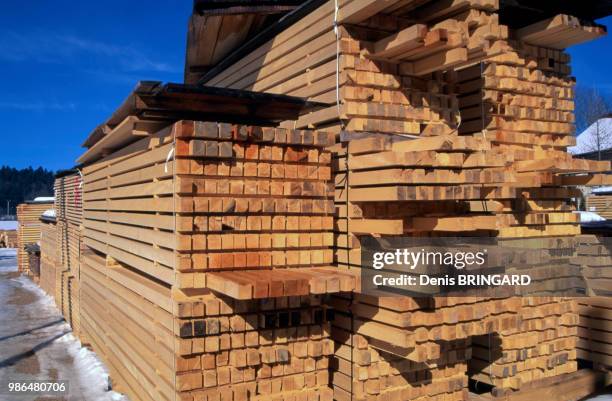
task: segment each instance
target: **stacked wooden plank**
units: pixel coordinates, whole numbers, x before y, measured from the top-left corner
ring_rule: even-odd
[[[53,207],[53,201],[32,201],[21,204],[17,206],[17,218],[19,226],[18,228],[17,255],[18,270],[27,275],[31,275],[28,263],[28,257],[24,247],[29,244],[35,244],[40,242],[40,236],[41,224],[40,217],[44,211]]]
[[[612,219],[612,196],[606,195],[596,195],[594,196],[588,196],[586,199],[586,207],[587,211],[595,212],[604,218],[608,219]]]
[[[59,267],[56,277],[56,285],[57,293],[56,304],[63,314],[65,319],[71,326],[75,334],[84,340],[80,327],[80,317],[79,308],[80,298],[79,294],[81,238],[82,226],[82,180],[78,170],[69,170],[57,175],[54,183],[57,230],[57,244],[59,252]]]
[[[40,273],[40,278],[39,285],[46,293],[56,299],[56,284],[57,270],[61,268],[59,260],[59,248],[57,245],[57,227],[55,222],[45,219],[41,223],[41,231],[40,250],[41,254]]]
[[[338,234],[338,261],[351,267],[361,267],[358,236],[367,234],[432,236],[441,235],[464,235],[469,232],[495,236],[501,238],[545,236],[555,230],[557,234],[573,234],[577,220],[570,210],[550,217],[529,213],[529,209],[516,207],[522,185],[513,169],[514,161],[510,152],[496,150],[493,144],[479,136],[436,136],[408,141],[403,138],[370,135],[364,139],[354,139],[337,152],[337,199],[339,207]],[[504,389],[516,389],[525,383],[575,371],[576,315],[570,300],[525,298],[525,305],[511,306],[511,300],[503,301],[508,311],[514,312],[520,323],[502,328],[492,326],[489,333],[464,334],[472,339],[472,356],[467,365],[470,378],[496,387],[496,393],[502,393]],[[544,238],[531,245],[542,249],[572,248],[571,241]],[[548,271],[554,260],[543,265],[530,267],[528,273],[535,277],[538,271]],[[377,343],[389,329],[381,329],[367,337],[370,343]],[[355,319],[366,321],[382,311],[374,309],[370,315],[362,311],[357,312]],[[438,308],[431,315],[444,319],[444,308]],[[563,198],[568,194],[566,188],[552,189]],[[558,282],[571,286],[571,277]],[[473,307],[486,310],[486,301]],[[545,232],[533,228],[546,223]],[[545,283],[541,290],[551,290],[550,283]],[[530,335],[539,342],[525,341]],[[538,200],[531,200],[531,205],[538,206]]]
[[[606,34],[606,27],[596,24],[585,24],[578,18],[570,15],[560,14],[550,18],[519,29],[515,33],[516,38],[526,43],[552,49],[564,49],[576,44],[584,43],[591,40],[596,39]]]
[[[18,236],[17,234],[17,230],[0,230],[0,247],[7,248],[16,248],[17,246],[17,240]]]
[[[514,226],[499,231],[499,237],[544,238],[534,243],[540,248],[558,248],[562,242],[571,251],[575,246],[572,236],[580,233],[576,216],[571,214],[573,208],[569,200],[581,195],[574,185],[594,185],[609,178],[596,173],[610,171],[609,163],[576,161],[566,153],[566,147],[573,145],[573,82],[569,76],[568,56],[563,52],[520,44],[513,44],[515,50],[495,57],[479,65],[458,72],[458,91],[462,121],[459,132],[490,140],[493,149],[513,159],[511,167],[515,174],[518,193],[509,211],[516,217],[518,212],[526,214]],[[517,389],[525,383],[575,370],[577,323],[576,309],[570,300],[542,298],[525,298],[520,313],[522,320],[517,329],[501,332],[499,343],[475,343],[474,352],[480,347],[485,355],[501,355],[492,363],[487,363],[472,373],[473,378],[492,384],[502,392],[504,388]],[[550,263],[560,275],[561,269],[571,269],[567,259],[571,252],[558,252],[560,263]],[[503,217],[506,212],[499,210],[495,214]],[[567,174],[582,173],[578,177]]]
[[[334,104],[339,97],[341,103],[299,118],[295,126],[299,128],[317,126],[336,131],[341,128],[340,120],[346,120],[345,129],[356,131],[386,131],[418,135],[421,131],[417,120],[430,121],[439,118],[435,112],[439,98],[437,90],[415,77],[428,76],[431,72],[465,64],[501,51],[501,40],[507,37],[507,28],[500,25],[494,12],[498,4],[494,1],[469,1],[454,1],[450,8],[448,2],[398,1],[373,2],[339,1],[339,37],[333,32],[334,4],[327,2],[258,48],[214,76],[205,76],[202,82],[210,85],[294,95]],[[416,85],[404,82],[403,76],[410,76]],[[410,98],[418,102],[417,110],[412,110],[413,103]],[[429,109],[430,104],[434,110],[430,116]],[[407,94],[404,89],[413,86]],[[359,57],[365,52],[367,59]],[[410,115],[409,122],[404,115]]]
[[[589,285],[587,297],[577,298],[579,316],[578,339],[578,357],[603,366],[612,367],[612,304],[609,299],[611,288],[610,282],[612,278],[612,238],[593,235],[583,235],[578,238],[578,244],[577,254],[573,260],[576,265],[580,266]]]
[[[139,400],[170,399],[170,394],[163,398],[157,394],[171,386],[172,379],[161,380],[162,375],[173,367],[174,359],[173,327],[170,289],[153,280],[148,279],[114,263],[107,265],[107,258],[85,249],[81,255],[81,326],[94,350],[103,359],[110,371],[114,389],[129,394],[130,399]]]
[[[209,288],[238,299],[246,299],[345,291],[355,288],[355,279],[349,275],[340,275],[332,268],[333,258],[332,214],[330,154],[321,150],[329,144],[330,136],[323,133],[209,123],[184,122],[175,124],[131,145],[129,158],[125,150],[84,168],[85,190],[85,244],[91,248],[110,256],[166,283],[184,289]],[[177,137],[174,163],[166,159]],[[272,274],[270,269],[292,267]]]
[[[279,397],[302,397],[314,400],[331,400],[331,391],[328,387],[328,357],[333,351],[333,343],[329,338],[328,312],[318,297],[283,297],[257,301],[236,301],[207,292],[197,296],[173,296],[169,287],[158,281],[151,280],[124,264],[111,260],[91,251],[83,253],[82,278],[83,326],[89,334],[95,350],[105,359],[118,390],[125,392],[134,400],[212,400],[216,399],[255,400],[275,399]]]
[[[578,299],[579,324],[578,331],[579,339],[577,345],[577,354],[579,358],[591,361],[600,366],[604,366],[608,368],[612,367],[612,304],[609,297],[601,296],[600,297],[593,296]]]
[[[236,400],[293,399],[332,400],[328,369],[334,342],[330,339],[329,308],[321,303],[324,294],[355,289],[357,279],[351,274],[339,272],[333,265],[333,208],[330,152],[323,150],[333,142],[333,136],[323,132],[186,120],[174,123],[140,124],[150,132],[126,135],[121,128],[109,132],[104,140],[112,144],[114,132],[133,139],[104,154],[86,153],[89,163],[83,167],[83,242],[87,248],[81,253],[81,314],[83,328],[95,350],[104,357],[121,389],[137,400],[217,400],[220,395]]]
[[[327,133],[306,131],[199,123],[185,123],[175,128],[177,166],[176,166],[178,202],[177,230],[179,234],[179,258],[185,259],[177,269],[182,272],[180,288],[200,288],[204,286],[237,299],[265,298],[279,296],[318,294],[353,290],[356,280],[350,275],[341,276],[333,266],[333,216],[330,152],[322,150],[334,140]],[[207,271],[205,282],[198,271]]]
[[[298,95],[339,104],[301,117],[297,123],[287,122],[286,126],[321,127],[337,132],[345,130],[334,150],[337,217],[335,225],[338,265],[361,268],[358,237],[369,234],[427,236],[479,234],[511,240],[515,238],[538,238],[541,248],[572,247],[571,238],[580,232],[577,218],[567,200],[580,194],[573,186],[608,181],[596,173],[610,170],[609,164],[574,160],[565,152],[573,143],[573,83],[569,77],[568,56],[561,51],[532,46],[551,43],[559,48],[606,33],[601,28],[591,29],[562,16],[561,25],[572,25],[571,30],[550,28],[545,35],[530,35],[543,29],[532,27],[517,32],[528,44],[509,41],[507,28],[497,25],[496,2],[436,1],[363,2],[339,2],[339,38],[332,32],[333,4],[326,3],[215,75],[205,76],[203,82],[220,86]],[[474,378],[500,388],[519,388],[523,383],[575,370],[576,310],[568,300],[526,299],[515,310],[521,324],[479,333],[488,341],[473,340],[481,357],[468,364]],[[388,342],[404,341],[406,347],[412,341],[393,330],[393,325],[380,325],[383,318],[401,321],[401,311],[388,310],[355,296],[350,303],[356,310],[335,326],[351,341],[360,341],[360,348],[350,342],[334,377],[335,390],[348,399],[381,396],[377,385],[389,387],[387,380],[368,380],[366,372],[357,378],[350,363],[356,350],[376,351],[378,359],[392,358]],[[425,359],[428,351],[418,352],[409,347],[402,354]],[[484,58],[491,60],[471,67],[463,67]],[[430,314],[441,319],[444,307]],[[488,345],[489,336],[496,336],[500,341]],[[334,301],[347,307],[341,296]],[[499,359],[482,359],[490,353]],[[464,312],[469,316],[478,304]],[[526,340],[530,335],[542,344]],[[426,137],[409,142],[410,137]]]
[[[136,400],[373,400],[405,399],[466,400],[468,379],[489,384],[497,393],[576,370],[577,305],[566,298],[381,297],[362,294],[352,270],[362,269],[359,237],[488,235],[512,243],[531,240],[552,258],[532,268],[534,276],[571,261],[568,252],[580,227],[568,200],[576,195],[575,185],[606,185],[609,164],[571,159],[565,149],[573,143],[573,88],[566,54],[558,50],[535,46],[561,47],[602,35],[605,31],[565,16],[514,31],[499,23],[497,0],[340,0],[338,11],[330,1],[279,22],[285,28],[239,57],[222,58],[257,25],[254,18],[198,14],[190,23],[187,79],[221,87],[299,96],[328,104],[293,118],[302,103],[260,94],[232,92],[232,102],[224,99],[230,92],[215,88],[141,84],[112,117],[89,136],[83,157],[83,251],[70,246],[70,223],[79,225],[79,209],[62,211],[58,228],[66,235],[61,254],[67,268],[66,294],[79,294],[81,324],[95,350],[107,361],[117,388]],[[198,31],[220,38],[228,47],[197,43]],[[228,32],[234,20],[247,21],[234,35]],[[333,137],[311,127],[337,133],[341,143],[333,146]],[[75,174],[59,188],[80,182]],[[546,296],[553,288],[543,284],[537,289]],[[559,281],[572,288],[570,273]],[[270,128],[271,122],[285,121],[280,128]],[[70,192],[58,196],[65,206]]]
[[[510,390],[519,389],[528,383],[539,381],[546,378],[573,372],[577,369],[576,355],[577,325],[578,318],[575,304],[572,300],[555,297],[521,297],[522,304],[517,311],[520,321],[516,328],[501,330],[493,338],[483,337],[473,338],[473,358],[469,364],[469,374],[473,380],[494,386],[494,395],[501,395]]]
[[[386,399],[419,399],[423,397],[434,400],[466,400],[468,380],[468,366],[473,361],[471,339],[516,327],[521,300],[492,299],[485,301],[481,298],[467,297],[458,298],[446,297],[431,298],[381,297],[355,294],[351,297],[338,296],[333,299],[332,304],[337,311],[332,334],[339,347],[336,352],[333,367],[333,379],[334,395],[337,400]]]

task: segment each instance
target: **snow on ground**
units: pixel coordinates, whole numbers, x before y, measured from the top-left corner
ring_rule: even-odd
[[[610,394],[601,394],[603,395],[599,395],[592,398],[588,398],[587,400],[584,401],[612,401],[612,395]]]
[[[17,249],[15,248],[0,248],[0,259],[9,259],[16,258],[17,253]],[[15,261],[10,262],[15,265],[16,268],[16,261]]]
[[[69,326],[63,319],[55,306],[53,299],[28,278],[15,275],[16,267],[15,250],[0,249],[0,327],[0,400],[4,400],[6,383],[27,380],[56,381],[68,380],[69,394],[62,394],[62,400],[71,401],[127,401],[126,397],[114,391],[107,391],[109,386],[108,372],[102,363],[93,352],[81,346],[80,342],[72,334]],[[31,401],[44,399],[39,394],[16,395],[12,394],[9,399],[16,400]]]
[[[603,194],[612,192],[612,186],[604,186],[606,187],[601,187],[593,189],[592,192],[592,193],[599,194]]]
[[[0,230],[17,230],[18,226],[18,222],[17,221],[9,220],[0,220]]]
[[[0,274],[4,273],[15,272],[17,271],[16,259],[17,249],[13,248],[0,248]]]
[[[55,209],[46,209],[42,214],[42,216],[47,217],[54,218],[56,217],[56,213]]]
[[[595,212],[583,211],[575,211],[572,213],[580,215],[579,216],[580,223],[587,223],[594,222],[605,221],[607,220]]]

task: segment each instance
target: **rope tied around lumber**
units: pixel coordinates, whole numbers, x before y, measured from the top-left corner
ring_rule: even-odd
[[[79,189],[82,189],[83,187],[83,178],[84,178],[81,170],[77,168],[76,170],[80,177]]]
[[[174,154],[175,148],[174,144],[173,144],[168,153],[165,161],[164,170],[165,173],[168,173],[168,164]]]

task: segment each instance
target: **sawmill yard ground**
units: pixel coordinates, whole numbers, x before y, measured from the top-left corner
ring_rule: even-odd
[[[17,273],[16,249],[0,249],[0,400],[31,400],[42,401],[47,400],[78,401],[82,400],[109,401],[128,401],[125,397],[113,391],[107,391],[109,387],[108,374],[104,366],[93,352],[83,347],[71,333],[70,328],[54,305],[53,300],[29,279]],[[68,381],[68,394],[57,396],[46,396],[39,394],[27,394],[18,396],[7,393],[8,383],[32,380],[53,382],[64,380]]]

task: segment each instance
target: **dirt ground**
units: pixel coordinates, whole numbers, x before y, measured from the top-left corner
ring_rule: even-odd
[[[110,391],[107,371],[94,353],[83,347],[71,333],[70,326],[66,324],[53,302],[44,292],[27,278],[19,275],[16,271],[15,251],[0,249],[0,401],[31,401],[49,401],[53,400],[70,401],[91,400],[98,401],[126,401],[128,399],[115,392]],[[62,394],[9,393],[9,383],[23,382],[30,380],[50,382],[66,381],[68,391]]]

